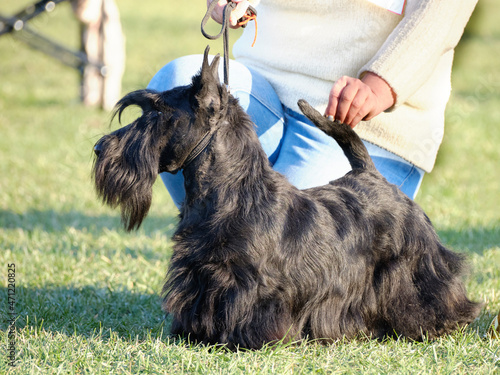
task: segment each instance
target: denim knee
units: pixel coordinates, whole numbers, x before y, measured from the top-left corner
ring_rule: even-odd
[[[159,91],[163,91],[171,89],[175,87],[182,86],[190,84],[193,76],[200,70],[203,59],[203,55],[190,55],[178,58],[170,62],[161,68],[150,81],[148,88]]]

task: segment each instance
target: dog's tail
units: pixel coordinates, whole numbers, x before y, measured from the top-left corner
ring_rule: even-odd
[[[345,124],[331,121],[323,116],[306,101],[302,99],[298,101],[298,105],[306,117],[307,117],[320,129],[328,135],[335,139],[343,151],[353,169],[366,169],[375,170],[375,166],[365,146],[362,141],[352,128]]]

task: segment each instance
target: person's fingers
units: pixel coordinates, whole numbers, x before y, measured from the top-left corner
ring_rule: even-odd
[[[358,93],[359,89],[357,85],[349,84],[344,87],[341,93],[338,101],[337,110],[334,118],[343,123],[345,123],[353,102],[356,97]],[[353,108],[354,112],[360,108]]]
[[[222,22],[222,13],[221,2],[223,7],[228,2],[225,0],[207,0],[207,9],[213,1],[217,1],[218,3],[218,5],[216,6],[212,12],[211,16],[214,21],[221,24]]]
[[[362,119],[362,121],[368,121],[372,119],[376,116],[382,112],[383,111],[377,111],[377,105],[373,105],[371,110],[366,114],[364,116]]]
[[[371,87],[360,79],[344,76],[335,83],[330,92],[328,105],[325,111],[325,116],[332,116],[334,119],[354,127],[361,121],[366,121],[371,119],[381,112],[380,107],[379,99]]]
[[[335,118],[337,113],[337,109],[341,95],[343,90],[347,84],[347,77],[343,77],[336,81],[330,92],[328,105],[325,111],[325,116],[332,116]]]
[[[359,87],[357,84],[357,90],[354,97],[351,101],[343,122],[353,127],[360,121],[355,122],[355,119],[359,117],[360,119],[364,117],[370,110],[371,103],[370,92],[364,87]]]
[[[361,107],[353,117],[346,120],[346,124],[347,124],[353,128],[357,125],[358,125],[360,121],[365,121],[374,117],[375,116],[375,112],[374,111],[375,106],[373,98],[367,97],[364,103]]]
[[[248,8],[250,4],[249,4],[248,0],[240,0],[237,5],[235,9],[231,12],[230,19],[230,24],[233,28],[237,27],[238,21],[241,18],[245,15]]]
[[[236,8],[231,12],[229,22],[231,27],[235,28],[239,27],[237,25],[239,19],[244,16],[250,4],[249,4],[248,0],[231,0],[237,4]],[[222,24],[225,6],[227,5],[227,0],[207,0],[207,8],[213,1],[217,1],[217,5],[212,12],[211,17],[218,23]]]

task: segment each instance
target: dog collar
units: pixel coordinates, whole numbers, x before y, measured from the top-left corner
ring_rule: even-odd
[[[190,152],[184,161],[180,169],[184,169],[190,164],[207,148],[215,133],[218,129],[219,127],[217,126],[212,129],[206,133],[204,135],[200,140],[194,147]]]

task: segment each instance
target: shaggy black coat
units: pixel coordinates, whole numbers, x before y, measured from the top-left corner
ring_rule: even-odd
[[[259,348],[266,343],[307,338],[329,342],[362,334],[374,338],[401,335],[411,339],[434,338],[470,323],[479,313],[480,306],[467,298],[461,279],[465,259],[442,245],[430,221],[419,206],[379,175],[359,136],[348,126],[327,120],[304,101],[299,102],[302,111],[317,126],[337,141],[352,165],[352,171],[327,185],[300,191],[272,169],[255,133],[254,125],[238,103],[219,82],[217,73],[218,55],[210,66],[207,60],[208,47],[201,72],[194,77],[191,85],[160,93],[148,90],[136,91],[123,98],[118,105],[118,114],[131,104],[142,106],[144,114],[131,124],[101,139],[96,145],[94,176],[97,191],[106,203],[121,207],[124,224],[128,230],[138,227],[147,214],[151,201],[151,188],[159,171],[175,173],[181,169],[185,179],[186,198],[181,209],[173,253],[164,288],[164,310],[173,316],[172,333],[205,343],[225,344],[230,348]]]

